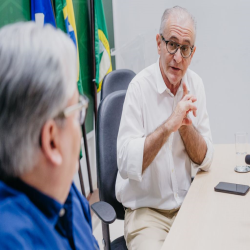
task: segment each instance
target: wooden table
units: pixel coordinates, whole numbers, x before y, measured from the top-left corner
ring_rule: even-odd
[[[213,162],[209,172],[199,172],[196,176],[190,188],[181,208],[161,250],[250,250],[250,191],[244,196],[235,195],[215,192],[214,188],[220,181],[250,185],[250,173],[238,173],[234,172],[235,160],[235,146],[232,144],[227,144],[223,145],[214,145],[215,152]]]

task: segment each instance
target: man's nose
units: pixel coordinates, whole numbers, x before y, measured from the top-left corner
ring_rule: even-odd
[[[182,56],[180,50],[180,49],[179,47],[177,51],[174,55],[174,60],[177,62],[175,63],[180,63],[182,60]]]

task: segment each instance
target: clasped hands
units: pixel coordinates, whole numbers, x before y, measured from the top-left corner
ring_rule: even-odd
[[[192,120],[187,116],[189,112],[192,112],[195,117],[196,117],[197,113],[196,115],[197,108],[194,104],[195,101],[196,103],[197,98],[194,96],[190,94],[188,94],[188,90],[186,85],[187,84],[183,83],[183,94],[182,98],[177,105],[175,109],[167,121],[167,125],[171,132],[175,132],[176,131],[183,125],[190,125],[192,124]]]

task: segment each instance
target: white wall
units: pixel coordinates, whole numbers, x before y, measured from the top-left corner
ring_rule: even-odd
[[[155,36],[158,31],[162,14],[166,8],[178,5],[185,7],[194,15],[197,21],[197,39],[196,43],[197,49],[190,68],[200,75],[204,81],[207,97],[207,104],[214,143],[234,143],[234,133],[237,131],[246,131],[250,134],[250,81],[249,77],[250,67],[250,1],[246,0],[231,1],[221,0],[212,0],[208,1],[194,0],[190,1],[180,0],[159,0],[155,1],[149,0],[113,0],[113,4],[115,47],[116,64],[117,68],[130,68],[137,72],[154,62],[157,58],[157,54],[155,40]]]

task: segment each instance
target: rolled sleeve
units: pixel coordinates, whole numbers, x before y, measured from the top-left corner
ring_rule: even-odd
[[[198,110],[198,116],[196,129],[197,129],[205,141],[207,146],[207,151],[204,159],[202,163],[199,165],[193,162],[192,161],[192,165],[194,168],[198,168],[204,171],[208,171],[211,165],[213,158],[214,149],[213,148],[212,138],[209,121],[209,117],[207,112],[206,103],[206,98],[204,86],[202,80],[200,79],[199,89],[197,94],[198,98],[198,106],[197,104]]]
[[[120,174],[123,179],[127,179],[127,178],[138,181],[142,181],[142,173],[143,155],[145,139],[144,132],[142,115],[142,111],[140,101],[140,91],[136,85],[131,82],[128,90],[124,103],[120,126],[119,129],[117,141],[117,161],[118,169]]]
[[[127,157],[126,166],[124,166],[126,169],[126,173],[121,174],[122,177],[126,177],[133,180],[140,181],[142,180],[142,171],[143,155],[145,138],[140,138],[132,140],[131,140],[128,147],[128,152]]]
[[[192,163],[192,164],[194,168],[198,168],[204,171],[208,171],[211,165],[213,158],[214,150],[212,142],[209,139],[205,138],[204,139],[207,145],[207,150],[206,155],[202,163],[199,165],[193,162]]]

